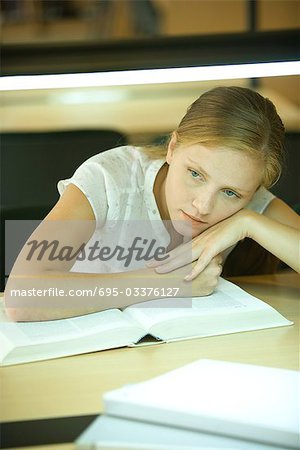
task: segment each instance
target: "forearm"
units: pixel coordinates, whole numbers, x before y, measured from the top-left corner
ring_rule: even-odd
[[[251,238],[271,253],[287,264],[296,271],[300,273],[300,257],[299,253],[300,239],[300,231],[297,229],[284,224],[257,213],[248,211],[246,218],[246,235]]]
[[[45,271],[40,273],[20,276],[13,274],[10,277],[5,290],[5,303],[8,316],[16,321],[53,320],[81,315],[113,308],[123,308],[129,305],[155,299],[162,292],[176,292],[178,296],[185,296],[188,284],[183,282],[183,273],[159,275],[152,268],[128,272],[105,274],[97,274]]]

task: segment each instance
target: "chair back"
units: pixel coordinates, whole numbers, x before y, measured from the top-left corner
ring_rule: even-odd
[[[9,258],[5,258],[5,235],[11,234],[5,225],[5,221],[12,220],[42,220],[56,203],[59,197],[57,189],[57,183],[60,179],[69,178],[80,164],[93,155],[111,148],[127,144],[127,138],[122,133],[112,130],[69,130],[65,131],[45,132],[34,132],[0,133],[1,190],[0,231],[0,290],[4,291],[5,279],[10,271],[13,260],[17,255],[30,233],[30,227],[24,227],[24,236],[16,236],[13,248],[9,252]]]

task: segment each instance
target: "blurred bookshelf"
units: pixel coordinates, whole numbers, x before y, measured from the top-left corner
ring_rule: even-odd
[[[255,26],[257,31],[295,28],[299,26],[300,4],[299,0],[181,0],[0,0],[0,11],[1,39],[3,43],[20,43],[98,41],[104,41],[128,39],[137,39],[158,36],[181,36],[205,34],[239,33],[249,31],[249,15],[250,7],[255,4],[256,17]]]
[[[14,43],[78,41],[102,41],[118,39],[130,39],[136,37],[160,35],[162,12],[157,1],[147,0],[1,0],[2,41],[6,43]]]
[[[28,43],[45,42],[76,41],[89,40],[103,38],[111,31],[104,24],[110,22],[108,15],[110,10],[108,1],[72,0],[0,0],[1,10],[2,42],[7,43]]]
[[[297,0],[94,0],[0,0],[1,52],[1,67],[2,75],[34,74],[118,70],[169,66],[173,67],[195,65],[198,59],[205,63],[218,62],[217,58],[229,58],[246,59],[253,53],[263,54],[267,45],[266,38],[256,41],[249,31],[249,5],[256,5],[256,31],[291,31],[299,28],[300,4]],[[0,98],[1,131],[34,130],[50,130],[67,128],[106,127],[116,128],[129,135],[134,141],[170,132],[176,125],[183,112],[198,95],[215,85],[234,84],[252,87],[250,80],[240,80],[163,85],[104,88],[88,88],[30,91],[2,92]],[[255,88],[272,99],[278,107],[288,130],[300,130],[300,76],[260,78]],[[268,51],[268,57],[276,59],[275,53],[283,52],[284,38],[274,39]],[[250,39],[247,48],[242,45],[245,39]],[[226,42],[231,40],[229,55]],[[294,48],[297,44],[296,39],[289,47]],[[289,48],[288,42],[284,48]]]

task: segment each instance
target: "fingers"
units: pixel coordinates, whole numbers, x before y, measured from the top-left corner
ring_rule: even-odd
[[[199,256],[199,250],[195,249],[193,252],[192,248],[191,243],[187,243],[176,248],[166,255],[169,257],[162,261],[152,261],[147,264],[147,267],[152,268],[158,273],[167,273],[191,263],[196,260]]]
[[[215,256],[212,260],[213,261],[215,261],[217,265],[222,265],[223,263],[223,258],[222,254],[219,254]]]
[[[205,268],[207,264],[205,266],[205,264],[202,260],[198,260],[196,264],[190,273],[184,277],[184,280],[189,281],[191,281],[195,279]]]
[[[218,270],[221,274],[222,268],[222,258],[221,254],[215,254],[219,253],[219,249],[213,247],[217,245],[208,245],[207,241],[196,237],[191,241],[178,247],[177,247],[167,254],[168,257],[162,261],[153,260],[147,263],[147,267],[152,268],[158,273],[162,274],[170,272],[192,263],[192,262],[197,261],[190,273],[183,278],[187,281],[190,281],[197,277],[205,268],[211,264],[218,266]]]
[[[149,267],[155,269],[156,272],[161,274],[170,272],[187,265],[198,259],[197,263],[196,263],[191,271],[184,279],[188,281],[192,280],[200,274],[208,265],[212,264],[219,267],[220,274],[222,270],[222,265],[223,259],[221,254],[212,257],[211,253],[207,252],[202,254],[200,253],[201,251],[199,247],[192,250],[190,244],[178,247],[170,252],[168,258],[163,261],[154,261],[146,265]]]
[[[214,256],[211,260],[211,256],[208,254],[206,255],[203,253],[198,260],[194,266],[191,272],[186,276],[183,278],[187,281],[191,281],[194,279],[202,272],[206,269],[208,269],[212,271],[212,275],[218,277],[221,275],[223,267],[222,266],[222,262],[223,260],[221,255]]]
[[[191,258],[189,255],[181,255],[181,256],[174,259],[169,260],[169,262],[163,265],[156,267],[155,270],[157,273],[161,273],[161,274],[170,272],[185,266],[192,263]]]
[[[191,242],[187,244],[181,245],[175,248],[168,253],[166,253],[167,258],[163,260],[156,260],[154,259],[150,261],[146,264],[148,268],[149,267],[154,268],[167,264],[173,259],[177,258],[181,255],[187,251],[187,247],[191,249]]]

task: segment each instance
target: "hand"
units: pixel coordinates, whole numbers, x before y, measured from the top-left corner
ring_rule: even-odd
[[[222,270],[222,259],[221,255],[215,256],[201,272],[199,275],[194,278],[192,286],[192,296],[204,296],[209,295],[213,293],[218,283]]]
[[[246,219],[248,215],[247,210],[240,210],[240,211],[209,228],[189,242],[180,246],[168,253],[169,257],[163,261],[154,261],[148,266],[154,269],[159,273],[167,273],[192,262],[197,261],[190,273],[185,278],[185,280],[193,280],[205,269],[216,256],[221,254],[225,250],[234,245],[239,241],[247,237]]]
[[[218,255],[219,256],[214,257],[201,273],[192,281],[185,280],[184,277],[192,268],[195,263],[184,266],[174,270],[172,273],[161,273],[158,277],[156,273],[156,285],[163,286],[174,287],[178,288],[178,292],[175,297],[182,297],[189,298],[197,296],[203,296],[210,295],[215,289],[218,283],[220,275],[222,271],[222,257]]]

